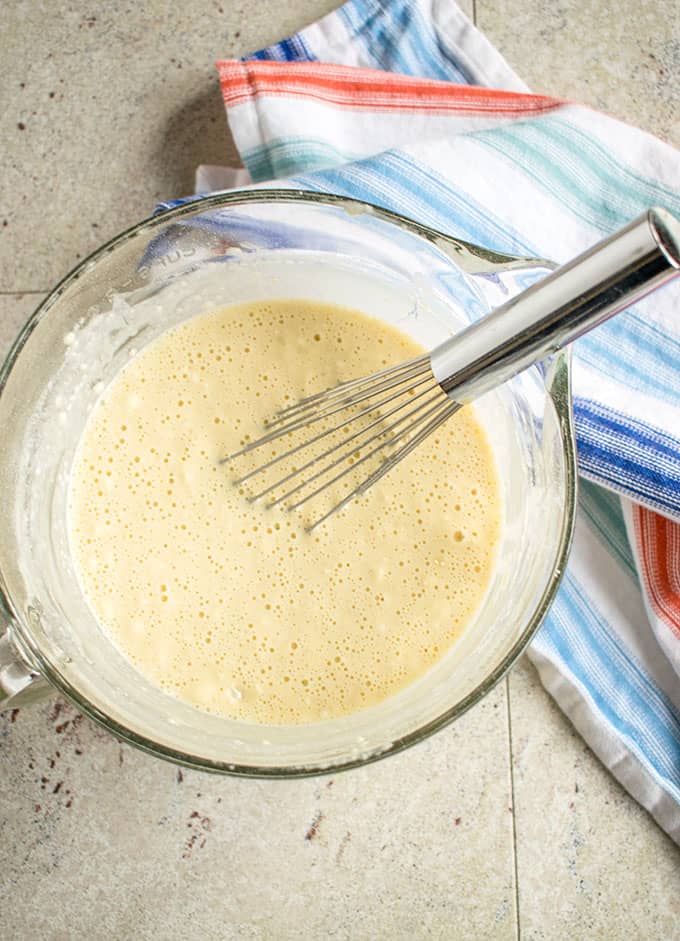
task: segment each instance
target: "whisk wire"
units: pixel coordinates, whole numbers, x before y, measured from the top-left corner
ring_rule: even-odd
[[[325,392],[315,394],[281,410],[267,426],[265,434],[224,459],[224,464],[286,436],[302,433],[324,419],[329,425],[297,442],[241,476],[234,482],[239,486],[284,461],[291,459],[332,435],[347,431],[347,436],[335,442],[248,498],[252,502],[278,493],[268,506],[273,507],[285,504],[288,510],[296,510],[363,467],[368,476],[307,528],[311,531],[366,490],[395,466],[460,407],[448,397],[433,375],[429,356],[423,355],[375,374],[345,382]],[[372,460],[382,460],[373,471],[365,465]],[[349,411],[340,421],[332,422],[333,416]]]
[[[235,483],[239,485],[282,460],[290,457],[321,439],[341,430],[360,419],[374,412],[394,399],[394,395],[390,394],[386,397],[369,405],[357,413],[328,429],[323,430],[310,438],[282,453],[273,457],[267,462],[238,479]],[[411,386],[411,391],[428,381],[428,388],[409,397],[404,403],[382,416],[383,419],[421,396],[432,390],[436,386],[431,378],[422,380]],[[356,402],[350,400],[330,413],[318,417],[329,417],[339,411],[344,411]],[[297,426],[286,432],[290,434],[301,427],[308,427],[319,419],[315,418],[303,421]],[[251,450],[267,442],[265,437],[253,442]],[[346,438],[340,444],[345,443],[352,438]],[[268,440],[276,440],[275,437]]]
[[[251,442],[224,458],[220,463],[228,463],[237,458],[294,431],[331,416],[349,407],[368,400],[378,394],[393,392],[385,401],[392,399],[398,386],[410,383],[409,389],[413,389],[425,382],[435,382],[429,369],[421,369],[416,373],[410,373],[397,377],[386,377],[389,381],[367,384],[367,387],[359,392],[353,392],[338,401],[328,404],[324,403],[316,413],[300,415]],[[374,403],[368,410],[372,410],[378,407],[378,403]],[[269,427],[276,424],[276,418]]]
[[[441,403],[436,405],[423,416],[418,417],[403,429],[372,449],[366,454],[362,456],[335,476],[295,503],[289,506],[289,510],[297,509],[324,490],[331,486],[351,473],[386,447],[394,444],[405,437],[426,418],[433,412],[448,408],[448,403]],[[330,470],[341,462],[337,460],[326,470]],[[358,489],[352,493],[359,493]]]
[[[222,464],[228,463],[235,459],[277,439],[311,425],[325,418],[330,418],[352,406],[369,400],[379,393],[390,392],[388,396],[380,401],[368,406],[362,411],[337,425],[322,432],[318,437],[338,431],[350,422],[371,412],[393,399],[395,395],[394,388],[410,381],[409,394],[415,389],[427,382],[433,387],[435,383],[431,373],[416,381],[412,376],[387,385],[381,385],[376,389],[365,389],[360,396],[353,394],[329,409],[323,409],[315,414],[296,419],[275,430],[263,435],[222,460]],[[236,482],[241,483],[258,471],[254,471]]]
[[[363,376],[350,380],[344,381],[327,390],[304,397],[293,404],[278,411],[272,423],[310,405],[321,400],[329,402],[338,395],[343,395],[353,388],[360,386],[375,385],[381,380],[400,373],[404,373],[428,371],[430,367],[429,355],[424,354],[394,366],[388,367],[369,376]]]
[[[316,456],[303,465],[252,498],[259,499],[298,476],[311,466],[318,463],[340,448],[345,447],[350,442],[359,438],[377,425],[382,424],[386,418],[395,413],[409,403],[404,402],[386,414],[379,416],[367,426],[354,433],[351,437],[331,447],[320,455]],[[325,465],[317,472],[269,504],[272,508],[288,499],[294,494],[329,472],[351,456],[344,453],[329,465]],[[362,442],[359,447],[364,448],[380,437],[384,436],[408,419],[425,408],[441,395],[436,393],[393,423],[389,430],[381,429]],[[348,472],[356,467],[361,462],[357,459],[353,466],[348,468]],[[389,440],[385,441],[385,446],[395,441],[394,436]],[[357,447],[356,443],[350,450],[354,452]],[[421,396],[432,390],[427,389]]]
[[[443,406],[438,415],[434,418],[399,450],[384,461],[381,466],[352,491],[323,515],[308,527],[306,531],[311,532],[320,525],[333,514],[341,510],[355,498],[365,492],[390,471],[413,450],[435,431],[462,406],[457,403],[450,401]]]
[[[367,425],[313,457],[300,467],[294,469],[284,477],[249,498],[254,502],[303,473],[306,469],[328,457],[341,448],[346,448],[351,442],[355,442],[369,431],[406,407],[432,392],[432,388],[427,388],[409,399],[401,402],[386,412],[380,414]],[[280,459],[287,459],[326,435],[322,433],[314,438],[300,444],[262,466],[262,471]],[[411,414],[423,408],[438,395],[436,391],[425,403],[421,403],[414,409],[398,420],[393,427],[402,422]],[[385,429],[382,429],[361,443],[360,447],[364,447],[385,433]],[[290,491],[269,505],[276,505],[289,496],[295,491]],[[303,486],[315,479],[316,475],[299,486]],[[356,443],[351,450],[357,448]],[[322,470],[319,474],[326,472]]]

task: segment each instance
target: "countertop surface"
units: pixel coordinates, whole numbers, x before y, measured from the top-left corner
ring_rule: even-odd
[[[290,782],[243,781],[178,769],[121,744],[56,698],[0,716],[0,932],[11,939],[264,939],[322,938],[667,939],[680,937],[680,858],[676,847],[608,774],[545,693],[526,659],[486,699],[453,726],[402,755],[339,776]],[[195,165],[234,161],[212,61],[218,57],[242,55],[284,36],[333,8],[333,0],[187,1],[183,4],[36,0],[7,0],[0,8],[3,61],[0,202],[0,341],[3,353],[19,326],[58,277],[106,238],[148,213],[158,199],[190,193]],[[591,0],[466,0],[464,8],[534,89],[587,102],[680,145],[680,29],[674,0],[606,4]]]

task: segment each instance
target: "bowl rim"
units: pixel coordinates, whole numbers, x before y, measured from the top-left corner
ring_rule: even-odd
[[[186,753],[140,734],[113,718],[88,699],[49,662],[16,612],[0,576],[0,593],[10,614],[9,630],[21,654],[59,692],[84,714],[120,739],[147,753],[188,768],[233,776],[266,779],[302,778],[337,773],[377,761],[417,744],[456,720],[489,693],[507,673],[525,650],[540,627],[561,583],[572,542],[575,521],[577,477],[571,389],[571,354],[567,349],[553,355],[546,372],[546,390],[557,414],[565,461],[565,497],[557,553],[552,573],[522,633],[498,665],[467,696],[432,720],[371,753],[331,763],[264,767],[210,759]],[[178,205],[158,212],[123,230],[84,258],[58,282],[36,308],[18,333],[0,369],[0,397],[13,367],[32,332],[67,288],[95,265],[99,259],[138,235],[200,211],[237,205],[269,202],[307,203],[341,207],[351,215],[367,213],[415,234],[439,247],[466,273],[534,267],[556,268],[555,263],[543,258],[505,254],[476,245],[369,202],[332,193],[264,187],[256,190],[236,190],[204,196],[189,197]]]

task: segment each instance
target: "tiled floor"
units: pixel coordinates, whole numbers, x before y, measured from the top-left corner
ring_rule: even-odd
[[[680,109],[678,87],[680,71],[680,19],[676,0],[628,0],[615,4],[593,0],[532,0],[476,0],[477,24],[534,90],[585,103],[652,132],[676,147],[680,146]]]
[[[531,666],[523,661],[497,690],[457,724],[415,749],[382,763],[332,779],[277,783],[221,779],[179,770],[131,750],[55,701],[0,718],[0,907],[3,935],[17,939],[230,938],[442,938],[501,939],[672,938],[678,930],[679,860],[676,848],[603,769],[544,693]],[[26,3],[10,0],[0,8],[4,66],[0,97],[3,145],[0,202],[0,343],[3,349],[39,298],[80,256],[151,209],[156,199],[190,192],[195,164],[229,162],[227,134],[212,63],[217,56],[245,54],[333,8],[333,0],[277,0],[255,5],[239,0],[130,3]],[[680,144],[680,34],[673,0],[618,5],[616,15],[597,1],[468,0],[467,9],[533,88],[590,102]]]

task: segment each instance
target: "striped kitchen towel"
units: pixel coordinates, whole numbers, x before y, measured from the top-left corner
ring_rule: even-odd
[[[680,215],[680,154],[652,136],[584,107],[529,93],[524,84],[451,0],[353,0],[300,33],[244,60],[218,63],[227,116],[246,170],[199,168],[198,191],[283,179],[295,187],[334,192],[376,203],[457,236],[503,252],[566,260],[655,203]],[[675,840],[680,842],[680,379],[680,289],[676,283],[578,341],[574,351],[574,390],[581,492],[574,546],[563,586],[530,651],[543,682],[600,759]]]

